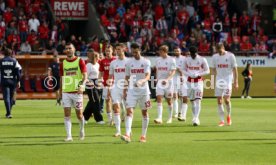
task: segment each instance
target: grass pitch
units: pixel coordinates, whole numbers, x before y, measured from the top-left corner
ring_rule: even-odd
[[[133,142],[127,144],[123,142],[118,138],[111,137],[115,132],[115,128],[107,125],[96,125],[92,118],[86,126],[86,138],[83,142],[78,140],[78,123],[74,113],[72,116],[73,125],[72,130],[74,141],[71,143],[62,142],[65,137],[65,132],[63,122],[63,111],[61,107],[57,107],[54,100],[19,100],[13,110],[13,114],[14,118],[9,120],[4,118],[5,111],[3,101],[0,102],[0,165],[75,165],[80,164],[84,165],[89,164],[140,164],[213,164],[276,164],[276,99],[254,99],[250,100],[232,99],[233,112],[232,116],[233,126],[218,127],[218,117],[215,99],[204,99],[202,103],[202,111],[200,117],[201,121],[201,125],[197,127],[191,126],[191,110],[189,104],[188,118],[186,122],[178,122],[175,118],[172,124],[154,125],[153,120],[156,116],[156,103],[153,103],[153,107],[150,111],[150,123],[147,138],[147,143],[143,144],[138,142],[141,131],[141,118],[140,111],[136,109],[133,124]],[[167,117],[166,105],[163,114],[163,120],[166,121]],[[124,132],[124,124],[122,124],[122,131]]]

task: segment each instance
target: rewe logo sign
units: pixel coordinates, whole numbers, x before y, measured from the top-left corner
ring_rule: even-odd
[[[52,0],[51,3],[51,5],[53,9],[56,16],[57,17],[59,17],[63,19],[74,20],[81,20],[88,19],[88,0]]]
[[[84,11],[85,8],[84,7],[85,3],[83,2],[54,2],[54,10],[56,10],[69,11],[67,10],[74,11],[72,10],[77,11]]]

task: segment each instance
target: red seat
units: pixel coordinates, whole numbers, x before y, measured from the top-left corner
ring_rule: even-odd
[[[36,92],[45,92],[45,90],[43,88],[42,84],[42,80],[40,76],[36,76],[35,79]]]
[[[33,89],[31,88],[30,77],[29,76],[25,76],[24,78],[23,76],[24,84],[24,91],[27,92],[33,92]]]

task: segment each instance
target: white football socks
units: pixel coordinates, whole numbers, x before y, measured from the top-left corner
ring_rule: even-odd
[[[162,115],[163,107],[162,103],[157,103],[157,118],[161,120],[162,120]]]
[[[112,121],[112,112],[108,112],[107,114],[108,122],[111,123]]]
[[[146,137],[147,130],[149,123],[149,117],[142,117],[142,136]]]
[[[173,115],[173,105],[168,105],[168,119],[172,119]]]
[[[221,122],[222,120],[224,123],[224,109],[223,104],[218,104],[218,114]]]
[[[181,110],[181,117],[185,119],[186,119],[187,110],[188,108],[188,104],[186,103],[182,103]]]
[[[64,123],[67,136],[68,137],[72,137],[71,130],[72,125],[71,122],[71,118],[69,117],[64,117]]]
[[[179,113],[178,108],[179,108],[178,103],[178,99],[173,99],[173,110],[176,115],[178,115],[178,111]]]
[[[195,110],[195,116],[194,116],[197,122],[199,121],[199,117],[201,109],[201,100],[199,99],[197,99],[193,102],[195,102],[195,108],[194,106]]]
[[[126,131],[126,135],[130,137],[132,124],[133,116],[126,116],[125,125]]]
[[[122,134],[121,133],[121,127],[120,129],[121,125],[121,122],[120,113],[114,113],[114,121],[116,129],[116,133]]]

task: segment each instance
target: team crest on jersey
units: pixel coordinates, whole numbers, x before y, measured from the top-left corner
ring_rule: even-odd
[[[142,65],[141,63],[141,67],[144,67],[143,63]]]
[[[229,59],[226,59],[226,63],[228,60]]]
[[[167,63],[166,61],[165,65],[169,64]]]

